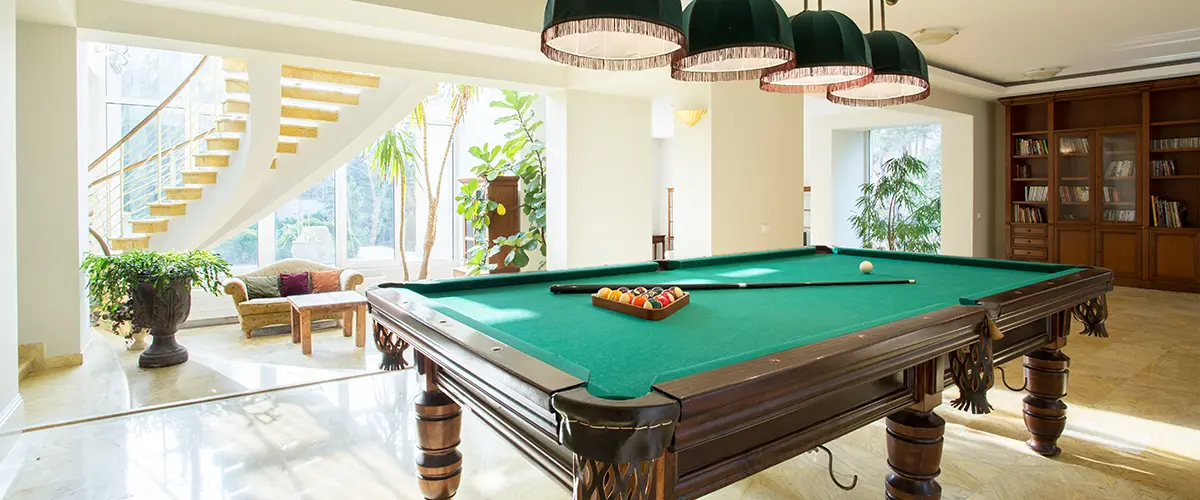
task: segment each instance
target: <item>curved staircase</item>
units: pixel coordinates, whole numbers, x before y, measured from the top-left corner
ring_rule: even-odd
[[[115,251],[134,249],[181,250],[209,247],[252,224],[346,162],[399,121],[436,88],[432,81],[415,81],[347,71],[288,65],[269,59],[206,58],[154,112],[89,167],[95,179],[89,186],[92,224]],[[151,147],[134,152],[137,134],[150,137]],[[173,123],[162,110],[183,110],[181,121]],[[164,138],[164,131],[181,137],[176,143]],[[129,158],[146,158],[130,163]]]

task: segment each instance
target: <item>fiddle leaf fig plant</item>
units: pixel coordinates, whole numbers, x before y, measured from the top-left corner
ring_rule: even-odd
[[[132,250],[116,255],[110,256],[87,254],[81,266],[87,277],[89,298],[100,319],[111,320],[113,331],[119,330],[123,324],[129,323],[138,329],[137,320],[133,315],[131,291],[141,283],[152,283],[157,290],[163,290],[175,279],[189,279],[193,287],[217,295],[221,292],[221,278],[230,274],[230,264],[218,255],[208,251],[172,252],[163,253],[139,250]]]

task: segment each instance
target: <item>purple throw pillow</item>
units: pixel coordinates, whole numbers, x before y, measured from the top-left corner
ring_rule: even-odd
[[[296,274],[280,274],[281,294],[284,297],[295,295],[302,295],[312,293],[308,273],[300,273]]]

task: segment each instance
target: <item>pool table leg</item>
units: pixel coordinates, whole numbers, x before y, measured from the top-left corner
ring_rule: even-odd
[[[440,500],[452,498],[456,493],[461,481],[462,454],[455,448],[460,444],[461,426],[461,407],[437,387],[438,366],[422,356],[418,356],[417,364],[424,377],[425,389],[414,398],[418,437],[418,451],[416,459],[419,487],[424,497],[430,500]]]
[[[1025,443],[1034,451],[1044,456],[1057,456],[1062,450],[1055,444],[1065,429],[1067,406],[1061,399],[1066,396],[1070,360],[1055,344],[1037,350],[1025,356],[1023,364],[1025,376],[1028,381],[1028,394],[1023,400],[1023,408],[1024,422],[1032,437]]]
[[[657,459],[628,463],[610,463],[575,455],[573,459],[573,471],[574,477],[573,500],[664,500],[674,498],[675,465],[674,454],[667,452]]]
[[[885,496],[887,500],[935,500],[941,498],[941,488],[936,479],[940,472],[940,462],[942,455],[945,421],[934,412],[905,409],[888,416],[886,420],[887,436],[888,464],[892,471],[886,478]]]

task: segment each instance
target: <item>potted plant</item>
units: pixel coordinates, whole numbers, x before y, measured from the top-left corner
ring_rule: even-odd
[[[219,256],[208,251],[174,252],[164,253],[135,250],[113,256],[87,255],[82,265],[88,279],[89,296],[102,318],[111,321],[113,331],[119,331],[123,323],[128,322],[136,329],[148,329],[153,343],[139,356],[139,366],[146,368],[166,367],[182,363],[188,359],[187,350],[175,340],[175,335],[179,325],[190,313],[192,287],[196,287],[215,295],[219,293],[221,276],[230,274],[229,264]]]
[[[899,157],[887,160],[883,165],[876,181],[864,183],[861,187],[861,195],[855,203],[859,211],[848,220],[864,248],[874,248],[923,253],[936,253],[940,245],[941,199],[924,194],[920,182],[928,173],[928,166],[923,162],[906,152]]]

